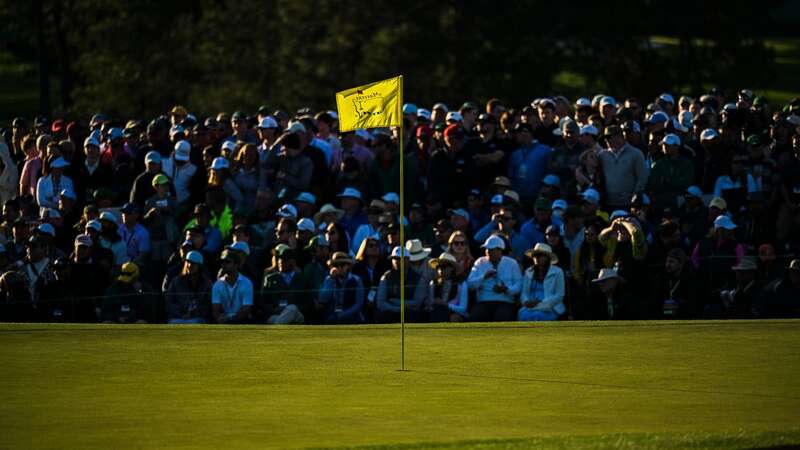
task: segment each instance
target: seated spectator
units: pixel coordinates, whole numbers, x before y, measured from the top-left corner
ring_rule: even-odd
[[[606,310],[603,318],[607,320],[609,319],[630,320],[638,317],[635,312],[638,308],[636,295],[629,290],[626,284],[626,280],[618,275],[616,269],[610,268],[605,268],[600,270],[597,278],[591,281],[597,283],[605,299]]]
[[[251,312],[254,300],[254,294],[252,282],[244,276],[239,273],[240,259],[229,250],[223,250],[221,257],[221,276],[214,284],[212,290],[212,314],[215,321],[221,324],[236,324],[247,323],[251,321]]]
[[[383,274],[378,285],[376,304],[376,323],[395,323],[400,321],[401,307],[401,286],[405,285],[405,298],[403,303],[405,310],[405,320],[412,322],[420,320],[423,295],[427,285],[421,283],[419,275],[409,268],[407,258],[405,270],[405,280],[400,277],[400,269],[401,259],[407,254],[402,247],[396,245],[391,254],[391,268]]]
[[[693,274],[687,264],[688,258],[685,252],[679,248],[672,248],[666,253],[664,267],[655,278],[654,301],[654,317],[661,317],[669,319],[691,319],[698,315],[696,303],[696,286]]]
[[[319,305],[323,312],[324,322],[329,324],[354,323],[363,323],[365,319],[362,312],[365,294],[362,281],[358,276],[350,273],[354,261],[344,252],[335,252],[328,261],[329,273],[323,282],[319,294]]]
[[[362,280],[366,294],[366,298],[364,314],[367,320],[371,320],[375,315],[375,311],[378,286],[382,276],[386,271],[390,269],[390,266],[381,250],[381,244],[378,235],[372,235],[363,240],[356,254],[353,270],[354,274],[359,276]]]
[[[446,252],[455,257],[457,262],[454,275],[456,280],[465,281],[476,259],[472,255],[469,244],[469,240],[464,232],[454,232],[450,235]]]
[[[127,262],[122,265],[121,272],[107,290],[102,303],[101,317],[104,323],[146,323],[155,321],[157,317],[156,304],[152,289],[139,280],[140,271],[138,266],[132,262]]]
[[[767,296],[764,302],[759,308],[762,317],[773,318],[800,318],[800,259],[795,259],[790,262],[785,277],[775,286],[770,295]]]
[[[212,283],[203,270],[204,259],[201,252],[193,250],[186,253],[181,274],[171,280],[165,293],[165,301],[167,309],[167,322],[171,324],[189,324],[206,323],[211,320],[211,299]]]
[[[467,280],[470,290],[476,291],[477,302],[470,314],[472,320],[481,322],[496,321],[514,321],[516,317],[515,297],[520,292],[522,281],[522,275],[518,264],[513,258],[503,255],[506,245],[502,238],[495,236],[489,236],[481,247],[485,249],[486,255],[477,259]]]
[[[555,320],[567,311],[564,305],[565,287],[565,279],[563,270],[557,266],[559,258],[547,244],[539,243],[525,255],[533,260],[533,265],[526,270],[523,279],[520,297],[521,307],[518,312],[519,321],[550,321]]]
[[[305,289],[305,284],[301,271],[296,263],[296,251],[285,244],[280,244],[272,251],[276,264],[265,270],[258,300],[256,302],[255,314],[256,320],[272,324],[305,323],[305,314],[314,315],[314,306]]]
[[[437,272],[435,278],[429,282],[429,297],[431,301],[431,306],[428,316],[429,322],[462,322],[468,320],[468,287],[466,281],[457,277],[456,270],[459,264],[455,256],[449,253],[443,253],[436,259],[431,259],[428,265]]]

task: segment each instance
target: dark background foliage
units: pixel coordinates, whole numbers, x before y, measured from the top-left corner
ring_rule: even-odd
[[[17,110],[74,116],[101,111],[115,115],[145,117],[161,113],[176,102],[201,115],[237,109],[253,110],[260,104],[290,109],[308,105],[314,108],[332,108],[334,91],[403,73],[407,100],[427,105],[440,100],[453,105],[467,99],[481,102],[496,96],[513,105],[525,104],[536,96],[562,94],[572,97],[594,93],[649,98],[664,90],[696,93],[713,85],[729,88],[773,89],[779,71],[774,48],[764,44],[767,38],[792,36],[796,31],[797,10],[790,2],[682,1],[555,2],[531,0],[515,2],[459,1],[360,2],[321,0],[313,2],[282,0],[118,0],[38,0],[26,1],[0,0],[0,51],[9,59],[30,68],[23,75],[35,93],[27,103],[0,102],[0,118],[16,115]],[[673,40],[668,49],[652,39],[661,35]]]

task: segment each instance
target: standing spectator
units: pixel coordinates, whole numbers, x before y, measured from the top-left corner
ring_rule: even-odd
[[[726,201],[729,210],[738,213],[740,207],[745,205],[748,194],[758,190],[755,180],[752,175],[745,171],[744,164],[747,158],[742,155],[736,155],[732,159],[727,173],[717,178],[714,188],[714,196],[721,197]]]
[[[580,155],[579,160],[579,166],[575,169],[574,174],[578,192],[582,192],[588,189],[593,189],[599,192],[605,192],[605,182],[604,173],[601,166],[599,156],[596,150],[592,149],[588,149],[583,151]]]
[[[189,251],[185,256],[182,270],[180,275],[172,279],[167,288],[165,295],[165,301],[167,309],[167,322],[171,324],[183,324],[206,323],[211,320],[211,297],[212,283],[203,270],[204,257],[199,251]]]
[[[516,319],[515,297],[519,293],[522,282],[522,275],[518,264],[514,259],[503,255],[506,245],[502,238],[495,236],[489,236],[481,247],[485,249],[486,255],[477,259],[468,278],[468,285],[471,290],[476,291],[477,303],[470,315],[472,320],[481,322],[490,321],[512,321]]]
[[[0,204],[4,204],[16,196],[18,192],[18,173],[17,168],[10,154],[9,148],[0,136]]]
[[[140,212],[138,207],[132,203],[126,203],[121,210],[123,222],[119,227],[119,233],[126,247],[128,260],[133,261],[142,266],[149,260],[150,252],[150,236],[148,230],[139,222],[140,216]]]
[[[100,157],[100,143],[95,137],[91,136],[84,141],[84,151],[85,157],[82,165],[77,170],[77,174],[75,180],[75,192],[78,194],[80,202],[89,197],[98,189],[111,186],[113,176],[110,164],[102,161]]]
[[[692,183],[694,176],[694,169],[691,161],[680,154],[681,144],[680,138],[674,134],[667,134],[661,141],[663,152],[665,156],[654,162],[649,178],[649,189],[655,193],[655,203],[659,209],[670,208],[674,209],[677,204],[677,197],[682,194]]]
[[[525,255],[533,260],[533,265],[526,270],[523,279],[520,297],[522,305],[517,314],[520,321],[550,321],[555,320],[567,311],[564,305],[565,285],[565,279],[563,270],[557,266],[559,259],[548,244],[539,243]]]
[[[153,183],[154,178],[161,173],[161,157],[159,153],[155,151],[150,151],[145,156],[145,171],[136,178],[130,193],[129,201],[144,209],[146,201],[156,193],[156,187]],[[164,177],[169,183],[169,179],[164,175]]]
[[[173,151],[168,158],[162,159],[162,172],[170,178],[175,189],[177,203],[181,204],[188,200],[191,194],[190,189],[192,180],[197,171],[197,167],[190,162],[191,152],[191,145],[188,141],[182,140],[176,143]]]
[[[279,155],[275,175],[276,179],[274,189],[279,196],[282,191],[287,198],[294,198],[300,193],[309,190],[314,166],[311,159],[303,153],[301,148],[302,142],[298,134],[293,132],[288,132],[279,138],[275,145],[280,144],[282,149]]]
[[[58,209],[59,194],[63,189],[73,190],[73,184],[71,179],[63,174],[65,168],[68,167],[68,163],[61,157],[57,157],[49,162],[50,174],[39,179],[37,183],[36,194],[37,203],[40,208],[51,208]]]
[[[606,128],[604,133],[609,147],[602,150],[599,155],[606,183],[606,200],[610,209],[627,209],[628,203],[633,194],[642,192],[647,183],[647,173],[648,169],[645,165],[643,153],[626,142],[619,126],[611,125]]]
[[[537,197],[540,185],[549,164],[551,149],[539,143],[533,139],[533,129],[530,124],[520,123],[514,129],[517,148],[510,156],[508,174],[513,190],[518,193],[523,204],[530,204]]]
[[[233,324],[248,323],[251,319],[251,311],[254,300],[254,294],[252,282],[239,272],[240,258],[228,250],[223,250],[221,257],[221,276],[214,284],[212,288],[212,314],[215,321],[221,324]]]

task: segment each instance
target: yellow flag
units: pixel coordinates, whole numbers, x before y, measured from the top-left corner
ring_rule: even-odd
[[[338,92],[336,97],[339,120],[339,131],[343,132],[363,128],[373,128],[397,126],[402,126],[402,75],[391,79],[376,82]]]

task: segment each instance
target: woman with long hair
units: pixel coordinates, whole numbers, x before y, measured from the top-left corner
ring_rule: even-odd
[[[378,285],[383,274],[390,269],[390,265],[384,255],[382,254],[380,241],[378,236],[372,235],[364,239],[359,247],[355,257],[355,263],[352,270],[353,273],[361,278],[364,286],[366,298],[364,306],[364,312],[365,318],[370,322],[373,318]]]
[[[557,266],[558,257],[547,244],[539,243],[533,249],[526,252],[526,256],[533,260],[533,265],[525,271],[520,298],[522,305],[518,313],[519,321],[554,321],[566,311],[563,301],[565,292],[565,280],[563,270]]]
[[[429,298],[431,302],[431,308],[429,312],[429,322],[462,322],[468,319],[468,287],[466,281],[457,279],[456,270],[459,264],[455,256],[445,251],[437,258],[429,261],[430,267],[436,271],[436,275],[429,283]]]
[[[471,254],[469,246],[469,241],[466,235],[463,231],[454,231],[450,236],[448,240],[448,246],[446,252],[452,255],[456,258],[457,264],[455,268],[455,277],[460,281],[465,281],[476,259]]]
[[[329,243],[331,252],[344,252],[350,254],[349,243],[349,239],[343,226],[338,223],[329,223],[325,231],[325,235]]]
[[[242,205],[255,205],[256,196],[260,183],[259,156],[257,146],[248,143],[241,148],[235,158],[232,173],[232,180],[242,195]]]
[[[582,192],[590,188],[597,190],[599,192],[605,192],[605,183],[604,174],[601,166],[601,162],[595,150],[591,148],[582,152],[579,157],[579,165],[575,170],[575,178],[577,185],[578,192]]]
[[[214,159],[210,168],[208,181],[207,185],[209,190],[216,188],[220,188],[225,192],[228,205],[230,205],[235,209],[241,206],[247,206],[244,202],[244,197],[238,186],[234,182],[231,176],[230,166],[228,160],[223,157],[218,157]]]

